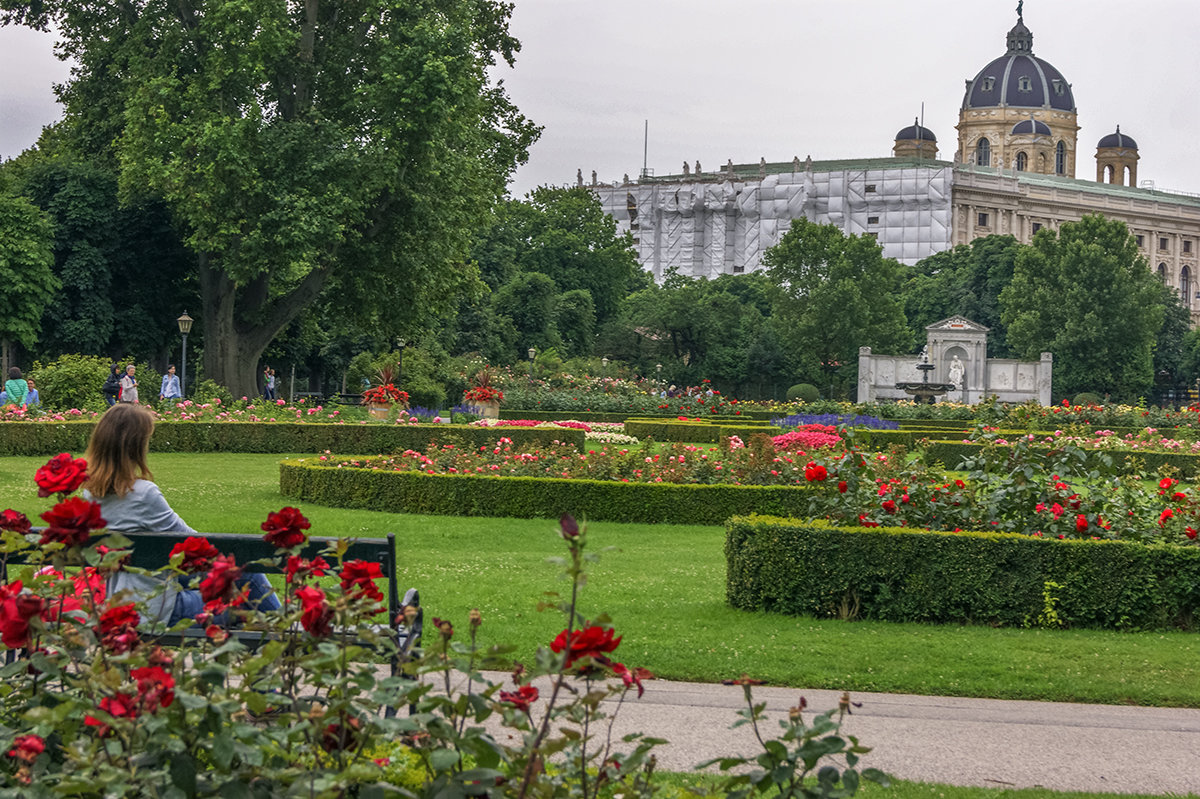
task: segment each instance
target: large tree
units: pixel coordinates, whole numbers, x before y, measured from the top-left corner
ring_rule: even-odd
[[[768,275],[778,288],[774,317],[798,361],[797,368],[812,379],[851,381],[857,373],[858,347],[871,346],[877,350],[898,353],[908,352],[914,339],[908,330],[900,297],[901,267],[897,261],[883,257],[880,246],[868,236],[845,236],[839,228],[797,219],[778,243],[763,255]]]
[[[17,342],[28,348],[36,342],[43,310],[59,284],[53,274],[53,229],[49,218],[27,199],[0,192],[0,305],[4,310],[0,315],[0,365],[5,372],[12,363],[12,343]]]
[[[1035,235],[1032,244],[1018,254],[1011,283],[1000,295],[1010,346],[1019,357],[1035,360],[1043,350],[1054,355],[1054,387],[1056,394],[1069,396],[1082,391],[1113,394],[1122,399],[1134,399],[1148,390],[1153,383],[1153,348],[1163,323],[1162,291],[1124,222],[1086,215],[1080,222],[1063,224],[1058,232],[1045,228]]]
[[[322,294],[347,318],[385,333],[411,332],[477,279],[464,258],[471,233],[503,194],[507,178],[537,133],[487,74],[499,58],[511,64],[517,44],[506,32],[511,6],[497,0],[305,0],[183,0],[166,4],[144,0],[0,0],[4,20],[54,30],[62,37],[61,54],[77,63],[71,81],[59,89],[73,146],[114,158],[125,191],[151,189],[163,195],[195,256],[201,294],[206,373],[239,393],[253,392],[259,356],[279,331]]]

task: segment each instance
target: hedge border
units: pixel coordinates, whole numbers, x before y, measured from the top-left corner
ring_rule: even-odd
[[[699,421],[701,422],[675,420],[667,421],[658,421],[643,419],[630,419],[625,422],[625,433],[643,440],[650,437],[656,441],[710,443],[718,443],[722,437],[737,436],[744,439],[759,434],[775,436],[782,434],[782,429],[775,426],[758,424],[742,426],[718,422]]]
[[[570,428],[489,428],[464,425],[438,424],[407,425],[264,422],[193,422],[159,421],[150,440],[153,452],[225,452],[283,454],[301,452],[344,451],[390,453],[407,449],[423,449],[433,441],[478,446],[493,444],[500,437],[511,438],[516,445],[547,444],[555,440],[583,448],[586,438],[582,430]],[[51,455],[61,452],[83,453],[95,424],[94,420],[56,423],[36,422],[6,422],[0,425],[0,456],[29,455]]]
[[[1113,541],[1043,539],[1016,534],[984,532],[949,533],[900,528],[839,527],[824,521],[751,516],[731,518],[726,526],[727,602],[735,608],[827,617],[856,617],[895,622],[960,623],[1034,627],[1046,604],[1043,591],[1048,589],[1057,601],[1055,610],[1064,626],[1110,629],[1195,629],[1200,616],[1200,548]]]
[[[473,475],[448,475],[332,467],[294,458],[280,463],[280,489],[282,496],[323,505],[391,512],[440,515],[528,518],[557,518],[564,512],[595,521],[720,525],[731,515],[751,513],[797,514],[807,512],[808,499],[806,487],[709,485],[657,483],[631,483],[578,479]]]

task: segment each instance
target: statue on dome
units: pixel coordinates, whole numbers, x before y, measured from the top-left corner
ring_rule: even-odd
[[[1018,0],[1017,11],[1019,19],[1023,19],[1023,0]]]

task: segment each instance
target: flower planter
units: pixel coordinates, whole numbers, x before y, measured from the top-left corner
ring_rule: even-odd
[[[499,418],[499,401],[488,401],[486,402],[478,403],[477,407],[482,418],[495,419]]]
[[[386,419],[390,417],[391,413],[391,404],[387,403],[368,403],[368,413],[371,418],[382,419]]]

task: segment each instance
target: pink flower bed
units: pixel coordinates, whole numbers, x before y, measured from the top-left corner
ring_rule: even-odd
[[[811,424],[801,426],[794,431],[777,436],[772,439],[777,450],[786,451],[797,449],[809,450],[840,446],[842,441],[835,427],[827,425]]]

